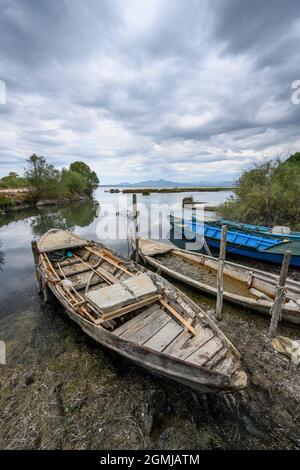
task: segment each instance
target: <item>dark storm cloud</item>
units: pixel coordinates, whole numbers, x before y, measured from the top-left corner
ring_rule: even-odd
[[[225,51],[232,54],[247,52],[254,49],[258,50],[260,54],[264,53],[263,49],[268,49],[275,43],[279,44],[287,38],[291,33],[294,26],[299,22],[300,8],[300,4],[298,0],[289,0],[285,1],[279,0],[253,0],[249,1],[245,0],[219,0],[218,5],[218,16],[216,14],[215,29],[216,38],[225,41]]]
[[[89,162],[102,176],[102,182],[149,177],[171,177],[177,180],[209,178],[220,179],[235,177],[243,166],[267,156],[285,155],[299,148],[300,107],[291,103],[292,82],[300,78],[299,66],[300,60],[300,3],[295,0],[249,1],[233,0],[210,2],[206,0],[92,0],[2,0],[0,20],[0,79],[5,80],[7,88],[7,104],[0,106],[0,162],[3,175],[11,162],[11,170],[23,171],[25,158],[32,152],[42,154],[60,167],[65,166],[75,158]]]

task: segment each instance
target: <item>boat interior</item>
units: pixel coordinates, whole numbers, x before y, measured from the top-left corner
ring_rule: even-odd
[[[130,261],[124,261],[102,246],[92,242],[77,246],[64,246],[63,250],[44,250],[40,246],[40,260],[43,270],[47,275],[47,281],[57,293],[60,299],[64,300],[73,311],[98,327],[102,326],[113,334],[136,344],[183,360],[197,366],[204,366],[213,371],[231,375],[240,368],[239,355],[235,349],[216,327],[212,328],[209,318],[194,304],[190,305],[186,297],[178,293],[177,289],[168,289],[169,284],[158,276],[150,274]]]
[[[217,274],[219,267],[219,263],[218,259],[202,254],[193,253],[175,248],[168,244],[150,240],[142,239],[140,245],[141,254],[168,268],[195,280],[215,288],[217,284]],[[224,270],[224,290],[229,293],[246,297],[256,300],[266,300],[274,303],[277,282],[279,277],[270,273],[248,268],[244,266],[225,261]],[[299,283],[289,278],[286,283],[285,300],[285,304],[300,310],[300,292]]]

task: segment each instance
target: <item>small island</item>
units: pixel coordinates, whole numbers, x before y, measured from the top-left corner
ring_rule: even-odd
[[[68,201],[76,201],[87,200],[91,198],[93,191],[99,184],[99,180],[96,174],[86,163],[78,161],[71,163],[68,169],[64,168],[61,170],[56,169],[52,164],[48,163],[44,157],[34,154],[26,160],[27,165],[23,175],[19,176],[17,173],[11,172],[0,180],[0,211],[5,212],[24,209],[34,206],[39,206],[59,204]]]

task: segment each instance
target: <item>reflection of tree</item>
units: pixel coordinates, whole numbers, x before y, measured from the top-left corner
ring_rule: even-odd
[[[34,205],[34,207],[21,210],[17,211],[11,211],[6,213],[2,215],[0,215],[0,227],[7,225],[13,222],[24,221],[22,220],[28,219],[34,216],[39,212],[37,208]]]
[[[83,201],[85,202],[70,203],[61,207],[55,206],[47,207],[40,209],[36,215],[32,217],[30,223],[33,235],[40,236],[50,229],[54,228],[66,230],[73,230],[75,226],[83,227],[92,223],[97,214],[98,203],[94,201]]]
[[[92,200],[87,201],[78,203],[73,203],[66,206],[62,209],[65,219],[70,221],[74,226],[84,227],[90,225],[93,221],[97,215],[97,211],[99,207],[99,205],[96,201]]]
[[[4,253],[1,249],[2,243],[0,240],[0,271],[2,271],[5,260]]]
[[[54,228],[66,230],[71,230],[74,228],[73,225],[67,222],[62,214],[57,210],[53,210],[46,208],[48,209],[41,209],[37,215],[31,219],[30,224],[32,231],[33,235],[37,236],[41,236],[50,229]]]

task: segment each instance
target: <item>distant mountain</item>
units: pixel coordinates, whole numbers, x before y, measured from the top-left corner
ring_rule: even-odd
[[[121,187],[142,188],[167,188],[182,187],[180,188],[187,187],[212,187],[216,186],[221,187],[230,187],[234,186],[234,182],[230,181],[215,182],[205,181],[201,181],[189,183],[175,182],[162,179],[157,180],[151,180],[141,181],[136,183],[124,182],[119,184],[109,185],[102,185],[105,186]]]

